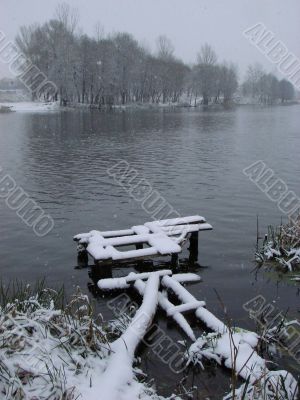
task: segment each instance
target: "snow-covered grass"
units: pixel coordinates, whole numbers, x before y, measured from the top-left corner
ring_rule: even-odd
[[[93,310],[88,298],[78,290],[67,305],[63,307],[61,293],[48,289],[41,285],[34,289],[17,285],[14,289],[15,294],[10,297],[7,289],[0,287],[0,398],[4,400],[73,400],[77,399],[88,400],[106,400],[110,399],[131,400],[139,399],[150,400],[157,400],[161,399],[152,388],[138,381],[132,367],[134,352],[138,339],[128,333],[128,328],[121,338],[111,343],[112,336],[101,320],[93,317]],[[145,296],[146,302],[141,312],[151,315],[152,302],[149,295],[157,285],[159,278],[154,276]],[[134,320],[130,325],[133,330]],[[105,389],[107,396],[102,393]],[[136,318],[142,316],[137,314]]]
[[[203,321],[216,332],[201,335],[198,339],[192,338],[193,343],[187,353],[187,364],[193,364],[205,368],[205,359],[233,370],[233,376],[239,376],[246,382],[239,388],[235,387],[225,399],[244,400],[296,400],[297,384],[292,375],[286,371],[270,371],[267,367],[267,361],[257,353],[259,336],[254,333],[224,325],[209,312],[203,314],[204,304],[196,300],[179,282],[187,280],[182,274],[170,276],[165,271],[151,273],[146,282],[142,281],[143,274],[130,275],[128,279],[143,298],[141,306],[134,314],[129,316],[122,315],[120,320],[105,325],[100,314],[96,316],[88,297],[78,289],[66,305],[63,301],[63,292],[45,288],[43,282],[34,288],[17,284],[9,288],[0,285],[0,400],[139,400],[167,400],[157,394],[154,389],[144,382],[138,381],[137,376],[145,376],[135,365],[136,349],[150,326],[158,305],[167,311],[174,310],[174,306],[163,296],[165,303],[159,293],[160,284],[174,291],[191,309],[195,309],[197,317]],[[180,400],[179,396],[171,396],[169,400]],[[182,320],[176,320],[182,327]],[[178,310],[172,317],[179,315]]]
[[[263,263],[267,261],[273,261],[278,265],[289,271],[294,271],[300,268],[300,217],[296,222],[276,227],[269,226],[268,230],[261,247],[257,249],[256,255],[256,259],[259,263]]]

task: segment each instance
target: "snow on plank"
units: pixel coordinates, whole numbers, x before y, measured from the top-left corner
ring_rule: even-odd
[[[200,307],[203,307],[207,304],[203,301],[194,301],[196,302],[187,303],[176,306],[173,307],[168,310],[167,314],[168,316],[172,316],[176,313],[180,313],[189,312],[194,310]]]
[[[134,226],[129,229],[113,231],[100,231],[94,230],[74,236],[74,240],[79,244],[78,251],[87,251],[94,259],[97,262],[108,260],[117,261],[125,261],[142,258],[155,256],[176,255],[182,251],[182,246],[189,235],[193,236],[194,240],[199,231],[207,230],[211,230],[212,226],[206,222],[205,218],[200,216],[190,216],[186,217],[147,222],[143,225],[138,225]],[[120,251],[118,248],[124,246],[135,246],[135,250]]]
[[[142,273],[136,273],[132,272],[125,277],[117,278],[108,278],[99,280],[97,285],[102,290],[128,289],[132,283],[132,285],[143,298],[145,292],[146,284],[143,280],[148,280],[154,274],[158,275],[161,278],[172,275],[172,270],[159,270],[161,271]],[[180,305],[178,308],[169,300],[165,294],[158,290],[158,305],[164,310],[168,316],[172,317],[174,320],[191,340],[195,342],[196,338],[192,329],[186,319],[181,313],[189,311],[189,309],[195,309],[196,306],[205,306],[205,302],[193,302],[193,304],[183,305],[179,309]],[[198,281],[201,279],[198,275],[191,273],[175,274],[177,281],[190,282]]]
[[[104,290],[109,290],[124,289],[129,288],[131,283],[135,283],[134,282],[139,279],[142,280],[149,279],[153,272],[141,273],[137,274],[133,272],[124,277],[116,278],[108,278],[99,280],[97,286],[98,284],[99,289]],[[162,270],[155,272],[161,277],[167,275],[172,275],[172,271],[170,270]]]
[[[145,287],[142,305],[137,311],[132,321],[121,337],[111,344],[111,354],[105,371],[94,384],[90,390],[89,399],[99,399],[120,400],[120,392],[125,392],[134,380],[133,365],[135,352],[140,342],[146,333],[151,323],[156,311],[157,305],[157,296],[159,285],[159,274],[153,273],[149,278]]]
[[[204,370],[203,359],[215,360],[219,365],[223,365],[232,370],[246,382],[237,391],[237,399],[241,400],[246,392],[252,395],[257,390],[257,386],[263,388],[268,385],[269,394],[268,399],[273,399],[273,393],[280,393],[279,399],[294,400],[297,393],[297,382],[293,376],[286,371],[268,371],[266,360],[259,355],[256,350],[259,338],[257,334],[238,328],[229,328],[221,321],[205,308],[205,302],[197,300],[181,283],[196,281],[197,275],[191,273],[173,274],[168,269],[149,273],[130,273],[127,277],[111,279],[103,279],[98,282],[99,288],[114,288],[122,286],[118,283],[123,281],[123,286],[129,287],[130,282],[143,298],[143,303],[126,332],[121,337],[127,347],[128,342],[127,365],[129,366],[138,342],[133,340],[130,332],[137,322],[141,334],[136,335],[141,339],[145,333],[149,322],[153,317],[153,313],[147,321],[138,322],[141,309],[148,303],[153,305],[149,309],[154,311],[156,303],[166,312],[167,316],[173,318],[180,327],[193,342],[186,354],[187,364],[200,365]],[[215,333],[202,334],[197,340],[192,329],[182,313],[188,311],[195,311],[196,317],[205,323]],[[159,290],[159,279],[164,287],[172,290],[184,304],[175,306],[168,298],[168,292]],[[115,362],[120,356],[123,349],[118,340],[118,346],[112,349],[119,354],[113,358],[113,367],[117,367]],[[236,396],[229,395],[225,398],[229,400]],[[120,379],[123,385],[126,380]],[[118,378],[123,378],[121,374]],[[231,351],[234,347],[235,352]]]
[[[217,332],[222,333],[227,332],[228,329],[225,324],[204,307],[200,306],[195,311],[196,317],[206,324],[207,327]],[[164,276],[162,280],[162,285],[166,287],[167,289],[171,289],[178,297],[183,303],[194,303],[198,300],[185,288],[175,279],[168,276]]]
[[[174,320],[178,325],[193,342],[197,339],[196,338],[193,331],[185,317],[181,314],[182,313],[177,312],[172,315],[172,317]],[[161,308],[168,314],[168,311],[173,308],[174,308],[174,304],[160,291],[158,291],[158,303]],[[138,280],[134,283],[134,287],[143,298],[145,291],[146,287],[146,283],[142,280]]]

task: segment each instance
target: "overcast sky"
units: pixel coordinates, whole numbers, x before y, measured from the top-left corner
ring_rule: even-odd
[[[95,31],[95,25],[99,20],[104,28],[106,33],[120,31],[125,31],[133,34],[135,38],[148,45],[150,49],[155,50],[155,41],[158,35],[165,34],[172,40],[176,50],[176,55],[188,63],[194,62],[197,53],[203,43],[208,42],[213,46],[217,53],[220,61],[227,60],[239,64],[239,74],[243,76],[248,64],[259,61],[268,71],[275,72],[274,66],[252,45],[245,39],[242,33],[245,29],[259,22],[263,22],[268,29],[274,32],[277,38],[283,41],[290,51],[300,57],[300,0],[70,0],[66,3],[78,9],[80,17],[80,26],[83,32],[93,35]],[[0,0],[0,28],[9,39],[14,39],[20,26],[38,22],[45,22],[54,15],[55,9],[59,1],[55,0]],[[0,63],[0,78],[8,74],[8,69]]]

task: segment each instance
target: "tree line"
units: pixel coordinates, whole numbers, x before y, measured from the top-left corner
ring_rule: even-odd
[[[266,73],[259,64],[248,67],[246,78],[241,87],[241,92],[245,97],[249,97],[256,100],[257,103],[271,105],[275,103],[279,100],[283,103],[290,100],[293,100],[295,96],[295,92],[294,87],[290,82],[284,79],[278,80],[276,76],[270,73]]]
[[[231,103],[238,88],[237,68],[232,63],[219,63],[215,52],[210,45],[204,44],[201,48],[194,66],[187,65],[175,56],[173,44],[166,36],[160,36],[157,40],[157,52],[153,54],[127,33],[118,33],[105,36],[99,24],[94,38],[78,32],[78,15],[67,4],[62,4],[57,7],[55,18],[41,25],[33,25],[21,28],[16,40],[17,47],[56,85],[58,91],[54,97],[64,105],[75,103],[91,104],[98,107],[115,104],[140,103],[175,103],[183,98],[190,104]],[[252,96],[267,104],[279,97],[284,101],[292,97],[286,83],[279,82],[274,76],[258,73],[257,67],[250,67],[246,80],[242,86],[243,94]]]

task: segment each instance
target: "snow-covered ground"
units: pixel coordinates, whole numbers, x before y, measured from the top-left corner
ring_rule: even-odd
[[[137,371],[133,366],[135,350],[140,340],[138,333],[143,337],[156,309],[159,275],[155,274],[149,280],[142,305],[126,331],[114,341],[108,330],[97,324],[91,316],[91,306],[88,297],[78,292],[64,310],[55,306],[55,292],[49,289],[43,289],[38,294],[9,302],[0,309],[0,398],[8,400],[55,400],[59,399],[74,400],[163,400],[150,386],[137,380],[136,375]],[[142,318],[144,324],[140,324]]]
[[[142,304],[133,317],[129,319],[120,336],[114,336],[113,330],[103,324],[102,317],[95,319],[89,299],[78,290],[69,303],[62,309],[57,304],[62,302],[55,291],[41,288],[36,294],[27,294],[28,287],[17,296],[23,300],[6,300],[0,310],[0,398],[8,400],[55,400],[59,399],[74,400],[181,400],[177,395],[167,399],[158,395],[154,389],[147,384],[138,380],[137,375],[146,376],[135,366],[136,349],[151,325],[158,306],[168,313],[187,334],[193,342],[186,354],[182,353],[182,364],[204,366],[204,359],[211,360],[215,363],[235,371],[245,382],[240,388],[226,396],[226,400],[296,400],[297,396],[297,383],[293,376],[286,371],[272,371],[268,369],[267,362],[256,351],[259,338],[257,334],[238,328],[230,328],[224,324],[205,308],[205,303],[195,299],[181,283],[194,280],[198,277],[194,274],[172,274],[170,270],[136,274],[132,273],[125,277],[126,285],[130,282],[142,298]],[[182,313],[187,310],[194,310],[197,317],[215,332],[201,335],[197,340]],[[176,307],[167,297],[170,290],[185,304]],[[118,287],[119,280],[109,279],[104,286],[106,289]]]
[[[6,106],[10,107],[12,111],[21,112],[41,112],[56,111],[60,110],[59,102],[13,102],[9,103],[7,102],[3,102],[5,103],[0,103],[0,107],[2,106]]]

